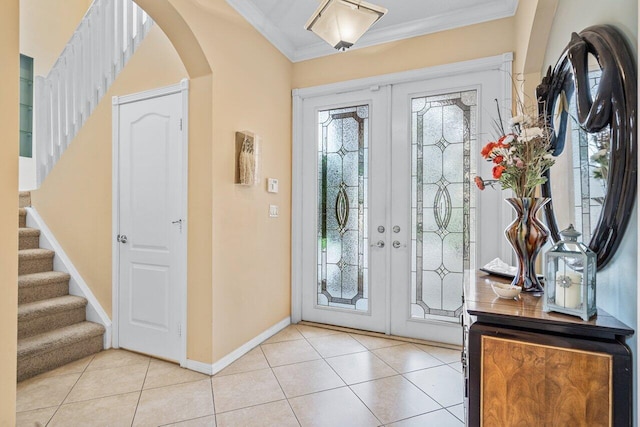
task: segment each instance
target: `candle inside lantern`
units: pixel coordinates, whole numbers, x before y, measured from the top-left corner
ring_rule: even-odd
[[[582,274],[567,272],[556,271],[556,286],[555,303],[559,306],[567,308],[579,308],[581,301],[581,288]]]

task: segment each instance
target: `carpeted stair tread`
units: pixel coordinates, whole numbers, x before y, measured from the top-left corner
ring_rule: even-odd
[[[53,270],[53,259],[55,252],[51,250],[39,248],[27,249],[19,250],[18,253],[19,266],[18,273],[19,275],[35,273]]]
[[[18,250],[19,261],[24,260],[46,258],[50,257],[52,258],[55,254],[55,252],[51,250],[40,248],[36,248],[32,249]]]
[[[38,229],[26,227],[20,227],[19,230],[19,236],[39,236],[40,234],[40,230]]]
[[[45,353],[98,336],[102,337],[105,331],[104,326],[92,322],[86,321],[80,323],[57,329],[41,334],[18,340],[18,348],[17,353],[18,359],[35,355],[39,353]]]
[[[66,273],[57,271],[47,271],[43,272],[30,274],[25,274],[18,276],[18,304],[23,304],[30,303],[50,298],[55,298],[69,294],[69,285],[70,275]]]
[[[19,227],[19,250],[28,249],[35,249],[39,247],[39,242],[40,230],[35,228]]]
[[[70,295],[24,304],[20,304],[18,307],[18,322],[36,317],[38,317],[68,311],[77,308],[85,308],[87,304],[86,298]]]
[[[57,283],[63,281],[67,281],[70,279],[70,275],[68,273],[57,271],[48,271],[46,272],[42,272],[29,274],[25,274],[18,277],[18,283],[19,287],[29,287],[40,286],[52,283]]]

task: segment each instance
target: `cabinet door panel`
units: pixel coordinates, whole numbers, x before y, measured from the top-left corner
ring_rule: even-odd
[[[540,421],[545,420],[543,425],[606,426],[611,425],[611,391],[612,359],[611,355],[534,344],[512,340],[482,336],[481,418],[484,426],[529,425],[541,425]]]

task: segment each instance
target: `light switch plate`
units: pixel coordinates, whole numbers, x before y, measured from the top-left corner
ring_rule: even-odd
[[[278,193],[279,187],[278,183],[278,179],[274,178],[268,178],[267,181],[267,191],[271,193]]]
[[[272,217],[278,217],[279,215],[279,207],[276,205],[269,205],[269,216]]]

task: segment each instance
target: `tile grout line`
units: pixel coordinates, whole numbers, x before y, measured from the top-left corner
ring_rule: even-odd
[[[349,390],[364,406],[379,423],[378,425],[381,426],[385,424],[381,422],[381,421],[375,414],[366,404],[360,397],[342,377],[335,370],[331,364],[327,362],[325,358],[322,358],[325,362],[336,374],[346,385],[346,386]],[[372,353],[368,350],[367,348],[367,352]]]
[[[136,405],[136,406],[131,423],[131,427],[132,427],[136,417],[138,408],[140,403],[141,397],[149,370],[151,362],[151,358],[149,358],[148,363],[147,369],[145,373],[145,376],[143,380]]]
[[[279,386],[286,402],[294,416],[299,426],[301,426],[301,423],[291,404],[289,400],[289,398],[285,392],[280,381],[277,376],[273,370],[274,369],[270,367],[271,372]],[[267,358],[263,351],[263,355],[267,361],[269,363]],[[259,349],[262,351],[262,348]]]
[[[80,379],[84,374],[89,366],[93,361],[95,357],[95,354],[91,356],[91,360],[87,364],[81,372],[73,386],[71,387],[65,397],[60,403],[57,408],[49,419],[45,425],[46,426],[48,426],[51,422],[61,407],[65,402],[74,388],[78,383]]]
[[[209,383],[211,391],[211,395],[213,411],[214,421],[214,425],[217,427],[218,421],[216,411],[215,400],[213,388],[213,375],[209,376]]]

